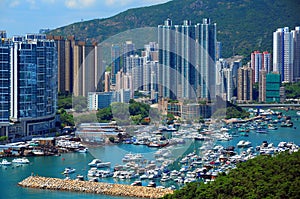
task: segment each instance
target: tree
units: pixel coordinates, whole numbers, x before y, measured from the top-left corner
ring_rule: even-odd
[[[109,106],[109,107],[101,109],[98,110],[96,114],[98,122],[107,122],[111,121],[113,117],[111,109],[111,106]]]
[[[72,114],[68,114],[65,110],[65,109],[62,108],[58,110],[58,114],[60,115],[61,127],[62,128],[66,126],[74,126],[75,124],[74,119]]]

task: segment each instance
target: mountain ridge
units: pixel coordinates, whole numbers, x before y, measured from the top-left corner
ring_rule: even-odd
[[[291,30],[300,25],[300,13],[296,11],[300,10],[300,2],[291,0],[282,1],[280,0],[242,0],[238,1],[230,0],[174,0],[162,4],[130,9],[108,18],[102,19],[95,19],[87,21],[74,23],[69,25],[52,30],[49,34],[66,36],[73,35],[80,40],[84,40],[91,43],[95,41],[100,42],[118,33],[131,29],[145,27],[156,27],[164,22],[165,19],[170,18],[174,24],[182,24],[183,20],[190,20],[194,23],[201,23],[203,18],[210,18],[213,23],[217,23],[217,40],[222,42],[222,53],[224,58],[237,54],[249,57],[251,52],[255,50],[268,51],[272,51],[272,34],[277,28],[284,27],[289,27]]]

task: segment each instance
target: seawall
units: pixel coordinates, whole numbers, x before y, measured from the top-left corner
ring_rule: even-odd
[[[137,197],[146,198],[159,198],[164,196],[164,195],[173,193],[173,191],[168,189],[155,188],[140,186],[135,186],[119,184],[111,184],[99,182],[95,182],[74,180],[68,180],[56,178],[43,177],[37,176],[30,176],[18,183],[19,186],[32,188],[45,189],[66,191],[79,192],[110,195],[119,196]]]

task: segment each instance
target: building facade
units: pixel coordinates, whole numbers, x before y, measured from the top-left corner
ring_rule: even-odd
[[[191,21],[185,20],[182,25],[173,25],[171,20],[169,19],[163,24],[158,26],[159,59],[159,73],[158,77],[159,81],[159,96],[165,98],[176,99],[190,99],[203,98],[207,99],[214,98],[215,92],[215,72],[216,50],[216,24],[211,24],[209,19],[203,19],[203,23],[201,24],[192,25]]]
[[[130,103],[129,102],[131,98],[130,93],[131,95],[130,90],[126,89],[122,89],[118,91],[102,92],[89,92],[88,95],[88,109],[91,111],[105,108],[109,107],[113,102]]]
[[[280,94],[281,78],[280,74],[276,73],[268,73],[266,76],[266,102],[268,103],[275,102],[279,103],[280,101]]]
[[[278,30],[273,33],[273,66],[274,66],[273,70],[274,72],[278,72],[281,76],[281,81],[284,82],[291,82],[298,81],[299,77],[300,55],[299,56],[300,42],[299,35],[300,27],[296,27],[295,30],[289,31],[289,27],[284,27],[286,28],[282,28],[276,29]]]
[[[253,79],[252,74],[253,76],[253,71],[250,67],[246,66],[244,66],[238,69],[238,79],[237,96],[237,100],[240,102],[248,102],[253,100]]]
[[[255,52],[251,53],[251,67],[253,71],[253,79],[254,83],[260,82],[259,81],[259,75],[261,70],[265,70],[268,72],[272,71],[271,70],[271,59],[270,61],[271,54],[266,51],[265,51],[262,53],[258,51],[253,51]]]
[[[0,45],[0,63],[1,76],[0,74],[1,83],[0,88],[2,104],[1,115],[1,135],[6,135],[11,140],[15,140],[24,137],[39,135],[43,135],[50,132],[51,129],[55,128],[57,104],[57,54],[56,45],[53,40],[47,40],[45,35],[41,34],[28,34],[25,36],[18,36],[4,42]]]

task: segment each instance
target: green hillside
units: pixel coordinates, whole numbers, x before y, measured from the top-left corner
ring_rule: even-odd
[[[300,152],[295,152],[291,154],[287,152],[274,156],[276,157],[264,156],[259,156],[246,162],[239,164],[237,168],[231,171],[228,175],[224,175],[217,177],[216,181],[207,184],[201,183],[191,183],[179,190],[175,191],[174,194],[165,196],[164,199],[233,199],[231,198],[239,199],[239,198],[243,199],[247,198],[256,199],[260,198],[279,199],[285,198],[296,199],[300,197],[300,169],[299,171],[300,163]]]
[[[98,19],[76,23],[53,30],[49,34],[58,35],[75,35],[77,39],[84,40],[90,42],[96,41],[100,42],[116,34],[130,29],[142,27],[156,27],[168,18],[172,19],[174,24],[181,24],[184,19],[192,20],[193,23],[202,23],[202,18],[207,17],[211,18],[212,22],[217,24],[218,33],[216,38],[223,43],[222,48],[223,57],[229,57],[235,54],[239,54],[249,56],[250,52],[254,50],[265,50],[272,51],[272,34],[278,27],[289,27],[293,30],[295,26],[300,26],[300,1],[296,0],[238,0],[175,0],[158,5],[133,9],[128,10],[117,15],[106,19]]]

